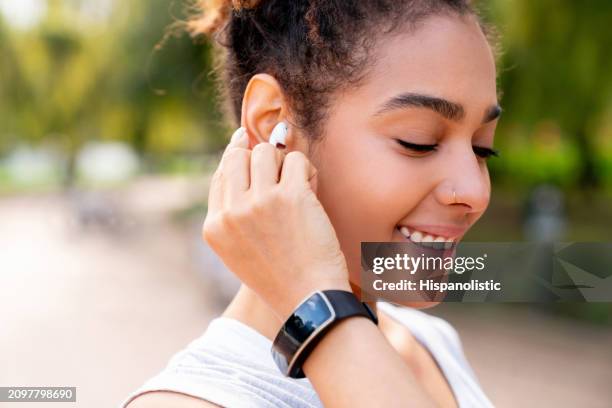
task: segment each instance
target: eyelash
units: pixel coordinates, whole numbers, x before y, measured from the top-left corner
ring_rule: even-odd
[[[473,146],[473,150],[475,154],[482,158],[488,159],[489,158],[493,156],[498,158],[500,154],[498,150],[485,147],[475,146]]]
[[[399,144],[405,148],[413,151],[419,153],[424,153],[437,150],[437,144],[430,145],[428,144],[416,144],[408,142],[399,139],[395,139]],[[473,146],[473,150],[475,154],[481,158],[487,159],[492,156],[499,157],[499,150],[478,146]]]

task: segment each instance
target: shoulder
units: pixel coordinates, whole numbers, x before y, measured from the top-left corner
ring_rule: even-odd
[[[235,320],[223,318],[216,318],[210,323],[205,333],[171,357],[165,368],[147,381],[129,396],[120,408],[153,408],[174,406],[182,408],[192,408],[226,406],[241,408],[268,408],[284,406],[307,407],[320,406],[316,396],[306,382],[290,381],[281,374],[274,362],[270,353],[271,344],[269,340],[249,327]]]
[[[459,334],[455,328],[445,319],[422,312],[424,313],[431,322],[431,323],[441,335],[443,339],[458,349],[462,349],[462,343]]]
[[[447,320],[413,308],[403,307],[384,302],[378,302],[377,307],[411,331],[413,335],[423,341],[432,342],[432,341],[441,342],[456,352],[462,352],[462,345],[460,337],[456,329]]]
[[[458,332],[449,322],[442,318],[430,314],[417,309],[398,306],[389,303],[379,302],[377,306],[381,310],[401,324],[421,343],[434,354],[438,361],[447,363],[452,362],[452,367],[460,367],[462,371],[475,379],[475,374],[468,361]]]
[[[167,391],[158,391],[154,392],[149,392],[138,396],[125,406],[128,408],[164,408],[168,407],[183,408],[217,408],[221,406],[199,398],[198,398],[180,393]]]

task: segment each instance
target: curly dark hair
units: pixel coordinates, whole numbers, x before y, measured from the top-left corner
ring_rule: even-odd
[[[210,35],[220,45],[216,69],[221,80],[221,90],[226,103],[225,110],[237,125],[240,120],[242,99],[247,85],[252,76],[258,73],[267,73],[275,77],[282,88],[297,127],[313,141],[318,139],[334,93],[346,87],[359,86],[373,64],[370,58],[378,38],[401,28],[413,29],[427,17],[441,14],[475,17],[488,38],[492,38],[490,27],[484,24],[468,0],[234,0],[211,0],[197,2],[198,14],[186,24],[191,36]]]

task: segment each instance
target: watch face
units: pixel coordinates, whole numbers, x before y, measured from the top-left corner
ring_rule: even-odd
[[[315,330],[326,322],[332,317],[332,313],[326,301],[321,294],[316,293],[303,303],[296,310],[290,317],[289,324],[285,324],[284,328],[288,336],[295,340],[300,344],[304,342]]]
[[[312,295],[298,307],[283,326],[280,334],[274,344],[274,358],[282,371],[286,371],[291,359],[295,356],[298,351],[316,331],[320,330],[333,320],[334,314],[330,304],[324,296],[317,292]]]

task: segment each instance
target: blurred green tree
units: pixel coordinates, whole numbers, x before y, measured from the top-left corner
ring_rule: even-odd
[[[188,36],[169,27],[179,19],[173,16],[173,8],[182,7],[181,3],[164,0],[136,0],[128,2],[112,1],[105,14],[91,14],[91,8],[96,6],[93,0],[49,0],[45,16],[34,29],[28,31],[12,30],[8,24],[0,24],[0,49],[4,59],[0,76],[0,134],[3,140],[12,140],[0,146],[5,151],[20,140],[30,143],[47,142],[58,143],[66,156],[67,169],[65,181],[68,186],[74,181],[75,156],[86,141],[98,139],[115,139],[129,142],[140,154],[194,153],[221,146],[223,125],[216,109],[216,99],[211,77],[204,74],[210,70],[210,54],[208,45],[195,45]]]
[[[209,43],[195,45],[188,36],[167,28],[186,16],[187,0],[48,0],[45,14],[39,24],[27,30],[13,26],[10,21],[0,21],[0,154],[18,143],[56,142],[68,156],[67,184],[74,179],[74,156],[88,140],[109,139],[126,141],[145,157],[162,157],[169,154],[194,154],[221,148],[226,133],[217,108],[217,95],[209,72],[212,64]],[[489,9],[489,16],[502,33],[504,54],[500,68],[500,87],[504,93],[502,101],[505,111],[499,130],[498,144],[511,154],[492,164],[493,170],[507,178],[513,186],[549,181],[568,186],[598,185],[605,166],[596,167],[596,151],[602,143],[601,132],[612,109],[612,34],[607,25],[612,18],[612,2],[606,0],[572,1],[482,0],[482,4]],[[537,154],[542,148],[541,127],[555,125],[560,139],[556,151],[548,149],[546,155]],[[529,156],[529,161],[514,159],[513,155]]]
[[[555,122],[561,129],[561,133],[571,139],[568,144],[577,146],[580,155],[578,186],[598,186],[601,180],[595,165],[596,133],[603,123],[612,99],[612,31],[609,26],[612,19],[612,2],[605,0],[591,0],[584,2],[549,0],[496,0],[490,3],[493,18],[503,34],[503,61],[501,67],[501,88],[504,94],[503,101],[506,113],[500,127],[500,134],[509,138],[513,137],[512,132],[518,123],[523,127],[536,128],[543,120]]]

